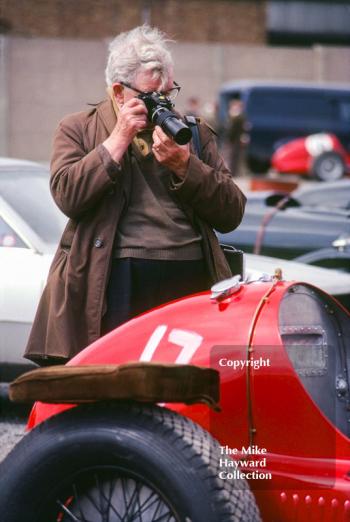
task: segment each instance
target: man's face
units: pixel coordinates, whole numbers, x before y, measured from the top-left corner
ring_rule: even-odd
[[[139,93],[133,90],[131,87],[134,87],[140,91],[145,92],[152,92],[156,91],[165,94],[174,86],[173,74],[171,70],[169,73],[168,80],[166,85],[162,88],[160,80],[152,78],[152,71],[141,71],[136,75],[135,79],[130,88],[117,83],[113,87],[116,99],[119,104],[124,104],[129,100],[139,95]]]

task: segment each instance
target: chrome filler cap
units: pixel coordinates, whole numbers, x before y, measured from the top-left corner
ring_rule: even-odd
[[[215,284],[211,287],[211,294],[210,299],[213,301],[217,301],[219,302],[227,298],[240,290],[241,286],[241,275],[237,275],[231,278],[226,279]]]

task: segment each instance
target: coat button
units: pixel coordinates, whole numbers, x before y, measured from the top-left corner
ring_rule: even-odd
[[[104,246],[104,241],[100,238],[96,238],[94,244],[94,245],[96,248],[100,248]]]

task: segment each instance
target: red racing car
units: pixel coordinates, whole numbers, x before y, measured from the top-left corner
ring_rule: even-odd
[[[43,368],[20,377],[11,387],[13,398],[40,398],[32,410],[28,425],[29,431],[1,465],[0,511],[3,522],[132,522],[256,522],[329,522],[350,521],[350,315],[332,298],[309,284],[283,281],[277,269],[275,276],[259,275],[240,282],[238,276],[214,286],[211,295],[206,292],[178,300],[135,318],[88,347],[63,367]],[[221,386],[215,388],[218,374]]]
[[[322,181],[335,181],[341,178],[350,172],[350,155],[343,146],[337,137],[333,134],[319,133],[296,139],[287,142],[278,147],[271,158],[271,165],[277,172],[284,173],[293,173],[311,176]]]

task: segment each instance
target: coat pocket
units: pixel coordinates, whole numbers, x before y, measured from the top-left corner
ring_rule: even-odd
[[[67,266],[68,259],[70,251],[70,249],[66,248],[59,248],[55,255],[50,268],[48,278],[52,277],[52,275],[56,273],[61,273],[62,275]]]

